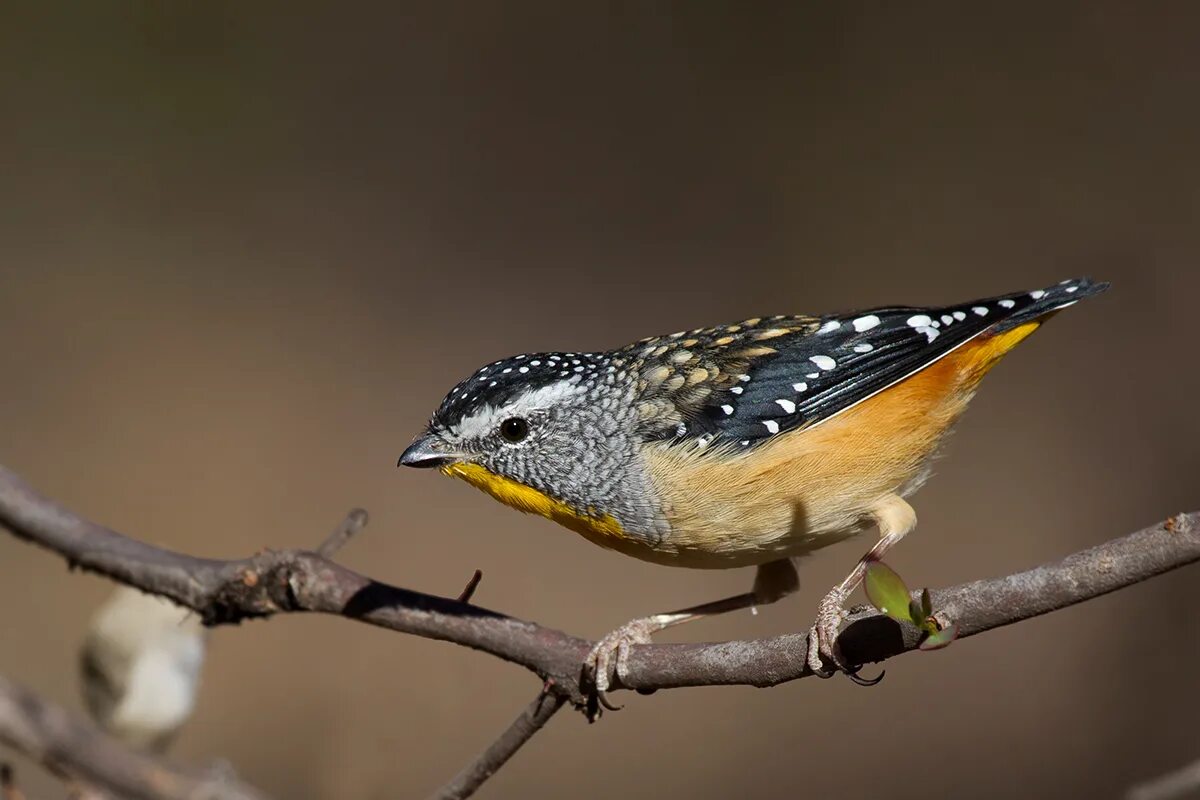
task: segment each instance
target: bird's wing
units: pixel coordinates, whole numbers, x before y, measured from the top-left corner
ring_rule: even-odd
[[[777,328],[788,330],[770,337],[749,340],[708,358],[721,380],[705,385],[702,396],[693,398],[678,391],[668,394],[680,416],[673,430],[660,429],[658,439],[749,447],[791,430],[818,424],[925,368],[977,336],[1002,332],[1067,306],[1108,287],[1085,278],[1068,281],[1047,289],[1006,295],[943,308],[894,307],[865,310],[819,318],[778,318]]]

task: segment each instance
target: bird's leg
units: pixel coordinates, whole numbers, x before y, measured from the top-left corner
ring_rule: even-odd
[[[846,600],[862,582],[869,564],[879,560],[915,526],[916,516],[910,505],[899,496],[890,495],[874,505],[871,514],[879,529],[880,537],[873,547],[862,557],[847,577],[827,594],[819,604],[817,618],[809,633],[807,663],[813,673],[821,677],[830,677],[834,672],[825,669],[824,661],[828,660],[839,669],[845,669],[837,652],[836,644],[840,626],[846,615],[843,607]]]
[[[772,603],[796,591],[799,585],[798,574],[791,559],[782,559],[758,566],[752,591],[742,594],[672,612],[656,614],[630,621],[601,638],[591,650],[584,663],[584,672],[594,685],[598,701],[609,710],[619,709],[608,701],[606,693],[610,686],[609,676],[614,656],[617,676],[621,678],[627,673],[629,652],[632,644],[650,644],[652,634],[667,628],[715,615]]]

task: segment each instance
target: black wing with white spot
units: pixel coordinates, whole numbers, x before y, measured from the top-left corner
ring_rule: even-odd
[[[924,368],[971,339],[985,333],[1000,333],[1102,291],[1108,286],[1085,279],[1070,280],[1051,288],[991,298],[944,308],[883,308],[824,317],[813,332],[800,332],[772,341],[774,352],[752,359],[734,385],[710,399],[703,417],[690,424],[688,438],[697,437],[748,447],[785,431],[822,422]]]

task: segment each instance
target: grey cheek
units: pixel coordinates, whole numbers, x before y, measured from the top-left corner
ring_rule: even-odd
[[[492,454],[485,465],[493,472],[510,477],[522,482],[526,482],[528,478],[528,464],[524,453],[521,449],[505,446],[500,446]]]

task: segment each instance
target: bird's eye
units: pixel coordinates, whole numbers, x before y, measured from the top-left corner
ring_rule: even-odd
[[[529,426],[527,420],[517,417],[504,420],[501,424],[499,429],[502,437],[509,442],[516,443],[525,439],[529,433]]]

